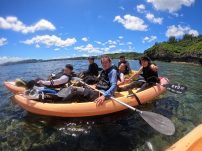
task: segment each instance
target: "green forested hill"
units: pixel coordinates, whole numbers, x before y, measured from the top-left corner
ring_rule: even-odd
[[[165,61],[176,61],[191,62],[195,63],[202,64],[202,35],[195,37],[194,37],[191,35],[184,35],[183,38],[178,40],[171,36],[167,42],[157,43],[153,46],[145,51],[144,53],[153,59],[155,59]]]
[[[107,55],[111,57],[113,59],[119,59],[120,56],[123,55],[128,59],[137,59],[135,60],[139,59],[139,58],[142,54],[143,53],[130,52],[126,52],[124,53],[120,53],[106,54]]]

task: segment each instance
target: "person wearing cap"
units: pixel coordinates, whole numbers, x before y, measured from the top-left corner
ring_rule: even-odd
[[[50,80],[41,80],[37,81],[37,84],[42,85],[46,87],[56,88],[60,88],[64,86],[65,86],[65,84],[69,82],[71,79],[73,72],[73,66],[71,64],[67,64],[64,69],[63,72],[59,73],[55,75],[50,78],[48,79]]]
[[[88,70],[86,71],[84,71],[84,75],[87,76],[98,76],[99,72],[97,71],[99,70],[98,66],[94,61],[94,57],[90,56],[89,58],[88,56],[89,67],[88,65]]]
[[[159,78],[158,77],[158,68],[156,64],[152,63],[150,58],[146,56],[144,56],[140,58],[139,63],[141,66],[137,72],[128,79],[125,80],[127,84],[128,83],[131,82],[133,78],[137,77],[141,75],[144,79],[145,80],[134,81],[128,85],[118,90],[123,91],[128,90],[134,88],[138,88],[138,86],[142,90],[148,87],[160,82]]]
[[[130,65],[128,61],[126,61],[125,56],[121,55],[120,57],[120,61],[118,63],[118,69],[121,64],[125,64],[125,69],[123,73],[124,74],[129,74],[131,71]]]

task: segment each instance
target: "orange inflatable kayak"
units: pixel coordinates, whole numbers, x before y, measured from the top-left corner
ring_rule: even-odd
[[[28,111],[36,114],[52,116],[65,117],[79,117],[90,116],[103,115],[112,113],[120,111],[126,109],[126,107],[115,102],[116,101],[110,100],[111,99],[105,101],[103,105],[99,106],[96,106],[96,103],[92,102],[76,103],[47,103],[39,102],[34,100],[30,100],[26,98],[19,94],[20,95],[15,95],[14,98],[17,104],[18,104],[24,109]],[[147,103],[151,101],[166,91],[166,88],[158,84],[158,85],[152,87],[140,92],[136,93],[136,89],[132,91],[137,95],[129,96],[129,91],[121,92],[116,92],[115,94],[115,98],[119,99],[119,100],[132,106],[138,106],[138,105]],[[23,90],[23,89],[16,86],[12,83],[4,82],[5,86],[12,92],[16,92],[18,93]],[[161,84],[167,84],[167,80],[164,78],[161,79]]]
[[[202,124],[201,124],[195,128],[190,132],[174,144],[165,151],[202,151]]]
[[[20,87],[15,85],[15,82],[4,81],[4,86],[10,91],[15,94],[24,92],[26,89],[24,87]]]

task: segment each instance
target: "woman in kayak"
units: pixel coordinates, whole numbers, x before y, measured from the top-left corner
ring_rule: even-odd
[[[127,82],[125,83],[130,83],[130,84],[124,87],[120,88],[119,87],[119,91],[124,91],[129,90],[135,88],[140,88],[139,92],[140,91],[143,90],[160,82],[159,78],[158,77],[158,66],[157,68],[156,64],[152,63],[150,58],[146,56],[140,58],[139,62],[141,66],[139,70],[133,75],[128,79],[124,80]],[[141,76],[145,79],[143,80],[139,80],[131,82],[133,78],[137,77],[139,76]]]

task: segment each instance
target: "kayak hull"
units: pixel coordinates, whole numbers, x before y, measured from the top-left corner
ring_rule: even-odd
[[[4,81],[4,86],[10,91],[15,94],[24,92],[26,89],[24,87],[20,87],[15,85],[15,82],[12,82]]]
[[[19,94],[14,96],[14,101],[18,104],[24,109],[28,111],[36,114],[52,116],[65,117],[79,117],[92,116],[103,115],[113,113],[127,109],[126,108],[126,107],[110,99],[105,101],[102,106],[97,106],[96,103],[92,102],[76,103],[47,103],[39,102],[34,100],[30,100]],[[116,92],[115,94],[115,98],[119,99],[119,100],[132,106],[138,106],[138,105],[147,103],[154,99],[166,91],[166,88],[160,85],[156,85],[143,91],[136,93],[136,96],[133,96],[127,97],[129,92],[128,91],[122,92]],[[166,81],[163,77],[160,81],[165,85]],[[12,85],[13,90],[15,88],[15,90],[16,91],[11,90],[11,92],[15,92],[19,90]],[[133,90],[134,94],[137,90]],[[7,85],[5,86],[11,86],[9,85],[11,84]],[[10,90],[11,88],[12,87],[8,88]]]
[[[200,125],[196,127],[190,132],[174,144],[165,151],[201,151],[202,149],[202,124],[200,124]]]

